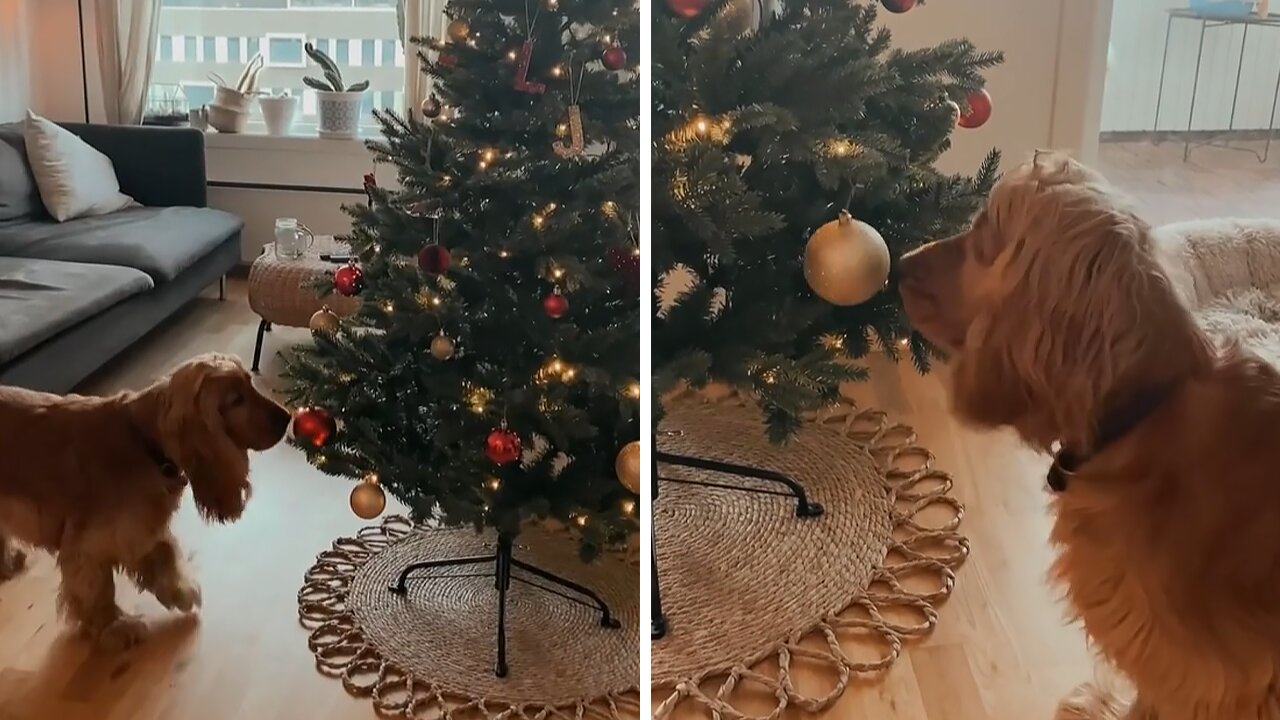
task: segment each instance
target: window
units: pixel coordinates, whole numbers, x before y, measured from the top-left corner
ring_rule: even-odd
[[[210,103],[213,97],[213,73],[234,84],[248,61],[261,51],[265,62],[259,78],[259,90],[275,94],[286,92],[302,98],[294,130],[306,134],[315,128],[317,103],[314,92],[301,82],[304,75],[322,75],[303,53],[304,43],[311,42],[331,55],[342,69],[345,82],[371,81],[363,109],[366,126],[373,127],[372,108],[400,108],[403,104],[404,48],[397,38],[396,0],[161,0],[160,35],[149,95],[151,110],[172,111],[176,98],[181,110]],[[260,112],[255,102],[251,113],[250,130],[262,128]]]

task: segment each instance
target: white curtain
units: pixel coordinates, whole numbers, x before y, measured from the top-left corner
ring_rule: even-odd
[[[139,124],[143,116],[159,35],[160,0],[96,0],[96,24],[103,98],[107,122],[113,124]]]
[[[410,37],[428,37],[441,39],[445,37],[447,22],[444,12],[446,0],[401,0],[400,5],[403,19],[401,31],[405,50],[405,90],[406,112],[418,116],[421,102],[429,96],[431,80],[423,71],[423,66],[417,54],[419,47],[409,42]]]
[[[30,61],[28,35],[29,31],[26,13],[29,0],[0,0],[0,90],[0,123],[22,119],[30,102],[30,90],[29,79]]]

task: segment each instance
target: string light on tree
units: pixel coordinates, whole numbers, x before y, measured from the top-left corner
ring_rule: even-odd
[[[383,512],[386,506],[386,495],[378,480],[377,474],[370,473],[353,488],[349,498],[349,503],[353,513],[362,519],[369,520],[376,518]]]
[[[884,240],[876,230],[865,223],[853,219],[847,211],[842,211],[836,220],[826,223],[813,234],[806,245],[804,259],[804,273],[806,281],[816,294],[832,304],[844,306],[854,305],[864,302],[882,290],[886,285],[890,268],[890,255]]]
[[[501,487],[501,480],[497,477],[491,476],[486,479],[484,485],[489,492],[497,492]]]

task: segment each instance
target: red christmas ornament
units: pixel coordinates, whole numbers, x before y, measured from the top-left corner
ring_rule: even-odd
[[[626,66],[627,58],[625,51],[619,46],[614,45],[605,50],[602,56],[602,62],[605,68],[611,71],[617,71],[622,69]]]
[[[375,174],[371,172],[363,174],[363,186],[366,191],[372,188],[376,188],[377,186]]]
[[[335,433],[337,428],[335,419],[325,409],[318,407],[305,407],[297,410],[294,415],[292,423],[293,435],[298,439],[318,448],[326,444]]]
[[[691,19],[701,14],[709,3],[709,0],[666,0],[667,7],[673,13],[679,17],[686,19]]]
[[[983,89],[970,94],[967,98],[967,103],[970,111],[961,114],[957,123],[962,128],[971,129],[980,127],[988,121],[992,113],[992,99],[987,90]]]
[[[355,296],[363,290],[363,273],[359,266],[353,263],[338,269],[334,275],[334,286],[339,293],[345,296]]]
[[[544,310],[549,317],[553,319],[559,319],[567,313],[569,306],[567,298],[556,292],[545,297],[543,301]]]
[[[501,465],[516,461],[520,458],[522,449],[520,437],[515,433],[505,428],[491,430],[486,439],[486,455],[495,463]]]
[[[437,61],[438,64],[445,67],[454,67],[457,63],[456,57],[452,55],[443,53],[438,56]]]
[[[912,9],[916,4],[916,0],[882,0],[883,6],[888,10],[893,13],[899,14],[904,13]]]
[[[446,272],[450,264],[451,257],[448,249],[442,245],[433,243],[422,248],[417,255],[417,262],[419,269],[428,274],[441,274]]]
[[[640,255],[637,248],[633,246],[609,248],[608,255],[610,263],[615,270],[621,274],[627,286],[634,289],[639,287],[640,267]]]

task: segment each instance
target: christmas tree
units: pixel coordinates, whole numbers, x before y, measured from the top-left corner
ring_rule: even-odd
[[[638,202],[638,10],[630,0],[452,0],[446,40],[415,39],[434,86],[417,114],[376,113],[384,138],[368,143],[377,162],[395,166],[399,188],[382,187],[366,177],[368,203],[350,206],[352,265],[335,268],[332,291],[361,298],[359,312],[343,320],[323,311],[313,319],[314,346],[300,347],[286,362],[290,399],[299,407],[294,432],[313,465],[330,474],[360,479],[351,500],[358,514],[377,515],[384,487],[409,507],[415,519],[494,528],[511,537],[530,519],[558,520],[578,532],[584,560],[635,531],[639,457],[639,251],[636,241]]]
[[[1003,60],[999,52],[980,52],[966,39],[912,51],[892,50],[889,31],[876,25],[877,6],[854,0],[772,0],[762,12],[739,0],[664,0],[654,17],[652,256],[656,295],[653,341],[654,401],[677,387],[722,382],[759,398],[772,439],[783,440],[798,427],[803,413],[835,401],[841,381],[864,379],[866,370],[850,362],[878,346],[895,359],[905,350],[923,373],[937,352],[910,329],[889,277],[891,264],[904,253],[929,240],[946,237],[966,224],[996,179],[1000,156],[993,150],[972,177],[942,174],[933,167],[957,125],[976,128],[992,111],[981,72]],[[897,13],[911,9],[915,0],[884,0]]]

